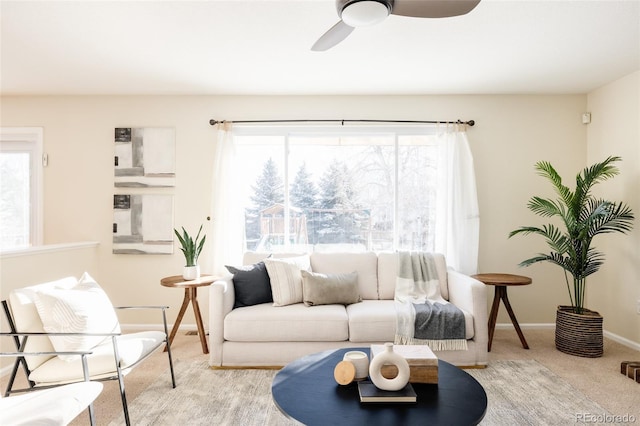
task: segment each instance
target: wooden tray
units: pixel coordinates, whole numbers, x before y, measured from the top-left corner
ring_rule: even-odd
[[[425,383],[434,384],[438,383],[438,359],[428,346],[424,345],[393,345],[394,351],[403,356],[408,361],[410,369],[410,374],[409,383]],[[386,365],[381,368],[381,374],[386,378],[392,378],[396,376],[398,372],[396,367],[392,365]],[[371,350],[372,358],[376,355],[384,350],[384,345],[372,345]]]

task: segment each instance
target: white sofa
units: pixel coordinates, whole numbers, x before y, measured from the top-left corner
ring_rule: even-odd
[[[301,356],[330,349],[348,347],[363,347],[394,341],[396,319],[394,295],[398,257],[393,253],[316,253],[309,254],[312,271],[325,274],[358,273],[358,284],[362,302],[346,305],[328,305],[310,306],[300,303],[284,306],[274,306],[270,302],[234,309],[234,287],[231,275],[213,283],[210,290],[210,355],[209,364],[213,367],[254,367],[282,366]],[[469,276],[447,269],[444,256],[437,255],[436,260],[442,296],[465,313],[468,350],[435,352],[439,358],[459,366],[485,366],[488,361],[487,295],[485,285]],[[268,253],[248,253],[244,254],[243,265],[250,265],[266,258]],[[276,255],[272,257],[288,257],[292,255]]]

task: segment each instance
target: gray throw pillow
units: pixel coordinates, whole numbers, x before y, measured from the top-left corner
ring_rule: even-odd
[[[359,302],[362,300],[359,292],[357,272],[341,274],[323,274],[310,272],[302,270],[303,303],[307,306],[311,306],[331,304],[341,304],[346,305]]]

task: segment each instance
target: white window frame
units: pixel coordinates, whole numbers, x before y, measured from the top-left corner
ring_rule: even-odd
[[[38,246],[43,245],[43,167],[44,163],[43,144],[43,127],[2,127],[0,130],[0,151],[5,152],[29,152],[31,160],[30,171],[31,169],[30,182],[30,230],[29,247]],[[3,248],[3,251],[8,250],[19,250],[23,248]]]
[[[399,125],[381,124],[377,125],[365,124],[349,124],[337,125],[333,124],[321,125],[297,125],[254,123],[248,124],[235,124],[233,130],[234,135],[243,136],[278,136],[283,138],[285,152],[288,153],[290,145],[289,139],[293,137],[350,135],[351,136],[388,136],[393,137],[393,144],[396,165],[398,162],[399,148],[399,137],[406,135],[434,135],[438,133],[438,125],[415,125],[411,124]],[[395,166],[394,175],[395,186],[393,205],[393,220],[394,224],[392,246],[397,249],[399,243],[399,230],[396,222],[399,216],[398,183],[399,168]],[[286,224],[289,220],[289,202],[288,198],[289,192],[285,190],[285,203],[284,219]],[[289,187],[289,176],[286,172],[283,178],[284,187]],[[284,239],[288,245],[289,237],[289,231],[286,226]],[[287,170],[289,156],[285,154],[285,170]]]

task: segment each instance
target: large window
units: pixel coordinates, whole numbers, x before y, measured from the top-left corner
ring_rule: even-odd
[[[42,128],[2,128],[0,135],[0,250],[4,251],[24,248],[42,243],[41,191],[42,185]]]
[[[288,129],[268,127],[236,127],[233,133],[240,165],[233,188],[245,214],[245,249],[259,251],[349,251],[406,249],[434,251],[436,203],[440,149],[435,134],[427,128],[320,128]]]

